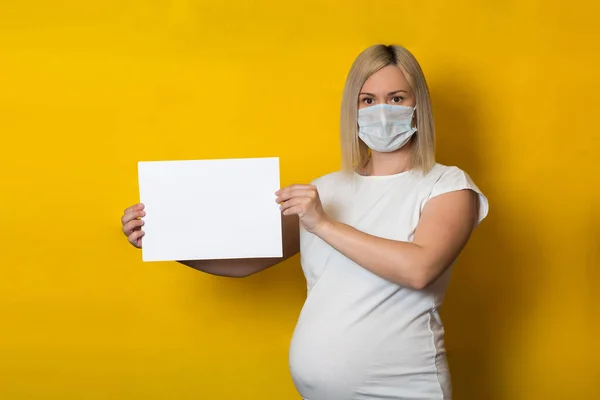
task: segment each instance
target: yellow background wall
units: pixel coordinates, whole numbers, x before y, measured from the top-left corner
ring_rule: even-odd
[[[491,214],[475,235],[456,267],[444,312],[456,400],[600,399],[600,330],[597,289],[600,279],[600,192],[598,179],[600,71],[599,7],[595,1],[316,1],[46,1],[0,1],[0,267],[0,399],[297,399],[287,367],[287,347],[306,292],[297,257],[267,272],[242,280],[214,278],[174,263],[144,263],[119,230],[122,210],[137,201],[137,160],[281,156],[283,185],[306,181],[337,168],[339,161],[337,126],[342,87],[352,60],[367,46],[379,42],[404,44],[418,57],[430,82],[438,128],[438,161],[464,167],[491,199]]]

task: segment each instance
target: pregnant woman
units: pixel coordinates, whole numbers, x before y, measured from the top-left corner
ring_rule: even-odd
[[[304,400],[397,399],[451,399],[451,385],[444,345],[444,330],[439,313],[450,276],[451,267],[476,227],[488,214],[488,202],[469,176],[459,168],[436,163],[434,156],[434,125],[427,83],[419,64],[410,52],[399,46],[375,45],[362,52],[353,63],[346,81],[341,108],[341,146],[343,164],[341,170],[321,177],[308,184],[291,185],[276,192],[283,219],[284,258],[259,259],[178,261],[183,264],[210,274],[237,277],[247,276],[275,265],[299,252],[308,288],[307,297],[295,329],[289,353],[291,373],[297,388]],[[137,204],[126,209],[122,219],[123,231],[132,245],[142,247],[144,206]]]

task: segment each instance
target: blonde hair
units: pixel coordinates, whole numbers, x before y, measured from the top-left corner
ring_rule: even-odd
[[[359,94],[364,84],[369,77],[386,66],[395,65],[402,70],[416,97],[416,123],[417,131],[413,136],[412,161],[411,168],[428,173],[435,163],[435,139],[434,124],[428,87],[422,69],[413,55],[406,49],[400,46],[379,44],[370,47],[363,51],[355,60],[347,76],[342,99],[340,129],[341,136],[342,170],[348,172],[357,171],[365,166],[370,157],[369,148],[358,138],[358,126],[357,119]]]

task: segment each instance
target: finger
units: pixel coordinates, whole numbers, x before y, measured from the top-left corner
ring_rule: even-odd
[[[141,203],[138,203],[129,207],[124,210],[124,214],[126,214],[130,212],[135,211],[143,210],[145,206],[145,205]]]
[[[135,219],[131,221],[130,221],[124,225],[122,229],[124,234],[129,237],[132,233],[132,232],[138,228],[140,228],[144,225],[144,221],[139,219]]]
[[[298,206],[304,204],[308,201],[308,200],[309,199],[300,197],[301,198],[293,198],[287,201],[283,202],[280,206],[280,210],[283,212],[291,207]]]
[[[136,230],[138,231],[135,231],[130,235],[128,237],[129,242],[136,247],[141,247],[141,243],[140,239],[144,236],[145,232],[141,230]]]
[[[310,199],[316,198],[317,193],[316,189],[312,188],[304,189],[305,188],[290,189],[288,188],[281,192],[277,199],[277,203],[281,203],[293,198],[302,197],[312,198]]]
[[[283,211],[283,215],[298,215],[300,218],[303,214],[304,216],[304,207],[301,205],[297,205],[286,209],[286,210]]]
[[[146,212],[142,210],[133,210],[123,215],[123,216],[121,220],[123,226],[132,220],[139,218],[140,218],[146,215]]]
[[[279,190],[281,191],[283,189],[307,189],[316,188],[316,186],[311,184],[293,184]]]
[[[132,211],[135,211],[140,209],[141,207],[141,203],[138,203],[133,205],[129,207],[128,207],[124,210],[124,214],[126,214]]]
[[[280,189],[276,192],[275,193],[276,196],[278,196],[286,190],[304,189],[308,189],[317,188],[313,185],[299,184],[293,184],[286,187]]]

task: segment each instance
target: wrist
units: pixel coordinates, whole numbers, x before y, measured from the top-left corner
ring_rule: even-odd
[[[331,219],[328,217],[324,217],[322,221],[313,228],[311,233],[312,233],[318,236],[322,239],[335,227],[335,221]]]

